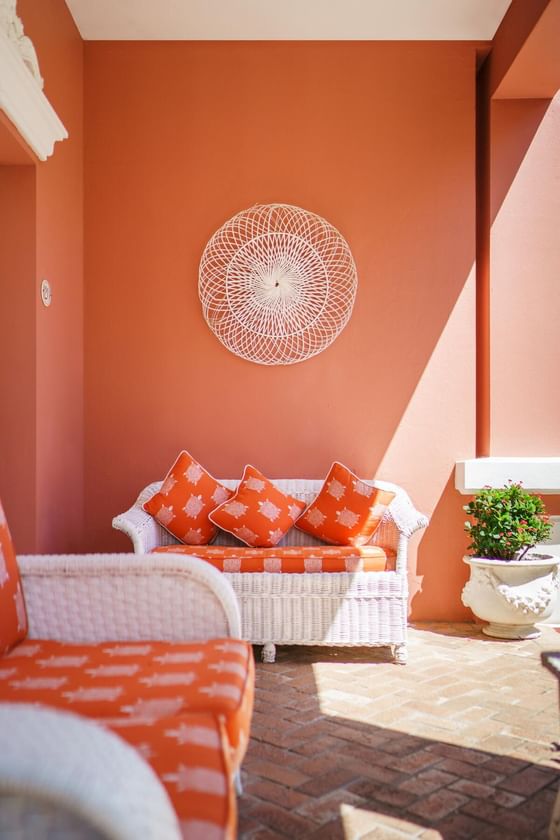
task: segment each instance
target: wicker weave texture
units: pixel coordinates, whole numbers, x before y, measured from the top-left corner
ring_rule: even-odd
[[[18,556],[29,620],[29,636],[72,642],[92,642],[108,640],[153,639],[176,641],[200,640],[241,635],[239,607],[229,584],[222,574],[200,559],[167,554],[163,562],[153,555],[86,555]]]
[[[401,598],[390,599],[381,597],[360,600],[350,597],[337,600],[317,596],[306,599],[305,604],[293,597],[278,596],[266,602],[266,610],[262,610],[262,595],[251,598],[240,597],[243,617],[243,632],[254,644],[265,644],[271,642],[275,644],[361,646],[389,645],[406,642],[406,601]]]
[[[406,638],[407,610],[407,594],[406,577],[393,572],[359,573],[309,574],[225,574],[236,592],[241,608],[243,636],[255,643],[295,644],[366,645],[392,644],[404,642]]]
[[[234,587],[238,597],[260,594],[268,598],[283,596],[298,598],[319,597],[331,598],[335,600],[351,597],[357,598],[386,597],[402,597],[406,592],[406,586],[402,576],[391,572],[361,572],[305,573],[295,574],[260,572],[262,573],[223,573],[225,577]]]
[[[60,803],[50,802],[43,798],[28,794],[0,792],[0,837],[4,840],[107,840],[107,834],[86,823],[84,818],[69,811]]]
[[[218,339],[232,352],[250,361],[265,365],[293,364],[315,356],[331,344],[347,324],[353,308],[357,286],[356,267],[347,242],[333,226],[318,215],[291,205],[271,204],[254,206],[239,213],[222,225],[209,241],[203,253],[199,270],[199,293],[205,320]]]
[[[19,802],[10,801],[10,817],[19,820],[19,824],[10,826],[14,833],[2,833],[3,837],[26,838],[69,837],[73,835],[47,833],[48,828],[76,829],[81,820],[83,830],[75,837],[95,837],[97,830],[104,837],[114,840],[180,840],[181,834],[175,813],[167,794],[151,767],[141,759],[136,751],[117,736],[91,721],[73,714],[31,704],[2,703],[0,707],[0,794],[11,794],[19,797]],[[35,834],[22,834],[29,815],[42,800],[52,807],[39,809],[41,818],[48,812],[48,821],[35,823]]]

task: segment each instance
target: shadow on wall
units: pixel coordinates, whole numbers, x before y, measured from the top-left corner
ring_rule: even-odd
[[[551,103],[550,99],[498,99],[492,101],[491,110],[492,149],[491,162],[491,221],[495,220],[505,200],[511,186],[522,165],[541,124],[545,118]]]
[[[556,183],[558,98],[551,104],[548,100],[498,101],[492,104],[492,210],[499,236],[493,235],[494,261],[493,328],[493,446],[511,452],[532,454],[547,440],[546,448],[555,452],[558,443],[556,394],[545,384],[555,376],[556,342],[549,329],[556,319],[542,319],[541,297],[536,302],[533,289],[537,283],[554,309],[554,285],[560,259],[554,236],[546,233],[547,219],[557,217],[547,177]],[[461,560],[468,542],[463,531],[463,504],[468,500],[454,490],[454,461],[467,456],[472,445],[472,405],[457,388],[457,361],[452,369],[447,362],[462,350],[466,359],[473,341],[470,326],[462,335],[458,327],[468,319],[473,300],[461,303],[473,278],[473,270],[424,370],[380,466],[383,477],[390,475],[412,491],[417,504],[431,515],[431,525],[420,539],[416,575],[414,571],[415,552],[413,543],[410,582],[413,619],[461,620],[471,615],[461,604],[460,593],[468,572]],[[512,365],[517,371],[524,370],[525,389],[535,387],[534,399],[521,399],[517,383],[511,376]],[[529,322],[542,339],[528,354],[526,342],[519,340]],[[433,420],[427,425],[421,403],[433,405]],[[546,498],[550,513],[557,509],[557,498]],[[518,428],[516,445],[508,447],[503,437],[513,438]],[[524,223],[515,229],[516,220],[524,215]],[[527,200],[533,211],[520,210]],[[419,428],[424,435],[418,448]],[[500,218],[509,214],[513,224]],[[403,460],[409,466],[401,472]],[[445,394],[439,393],[443,381]]]
[[[468,538],[464,531],[465,513],[462,507],[469,499],[455,491],[453,470],[437,505],[431,516],[430,524],[421,537],[418,548],[416,569],[419,588],[415,591],[416,586],[413,581],[411,587],[411,620],[455,621],[472,620],[472,612],[461,604],[461,591],[470,574],[466,564],[462,562],[462,555],[467,553]]]
[[[492,303],[491,316],[491,438],[493,455],[552,455],[560,452],[560,392],[554,385],[558,377],[558,325],[560,318],[560,296],[557,291],[560,272],[560,242],[558,238],[558,221],[560,211],[560,93],[551,101],[512,100],[494,102],[492,108],[492,129],[493,215],[491,247]]]

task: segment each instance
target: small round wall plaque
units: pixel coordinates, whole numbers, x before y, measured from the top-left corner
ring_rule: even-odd
[[[41,282],[40,292],[42,301],[45,307],[50,307],[52,300],[52,292],[50,284],[47,279],[43,279]]]

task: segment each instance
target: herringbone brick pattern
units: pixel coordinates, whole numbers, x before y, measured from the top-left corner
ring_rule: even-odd
[[[257,664],[257,689],[251,741],[243,772],[245,792],[240,801],[239,837],[243,840],[272,840],[285,837],[357,840],[382,840],[480,838],[484,840],[524,840],[547,837],[547,825],[556,794],[559,766],[552,744],[560,737],[557,681],[540,665],[540,651],[560,649],[560,636],[547,627],[539,640],[520,642],[490,640],[474,625],[423,624],[410,629],[408,666],[394,666],[386,649],[280,647],[275,665]]]

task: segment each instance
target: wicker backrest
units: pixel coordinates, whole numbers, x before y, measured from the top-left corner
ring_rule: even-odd
[[[393,491],[396,495],[388,510],[388,514],[372,538],[371,543],[385,546],[396,550],[398,545],[399,533],[391,515],[393,506],[400,501],[405,500],[410,504],[407,494],[398,486],[387,482],[366,480],[373,486]],[[274,485],[281,491],[293,496],[309,505],[319,492],[323,484],[323,479],[272,479]],[[293,527],[278,545],[307,546],[322,545],[321,541]],[[220,530],[214,545],[239,546],[240,542],[230,534]],[[139,507],[161,487],[162,481],[153,483],[143,490],[136,503]],[[159,525],[161,533],[161,545],[175,544],[179,542]],[[235,489],[239,483],[239,479],[217,479],[229,489]]]

